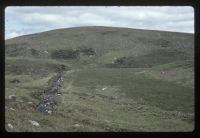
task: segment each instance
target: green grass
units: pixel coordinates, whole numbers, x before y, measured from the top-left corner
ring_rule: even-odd
[[[193,35],[189,34],[139,30],[123,28],[94,27],[76,28],[50,31],[11,39],[6,41],[5,92],[6,104],[5,102],[6,130],[13,132],[99,132],[112,131],[117,132],[121,131],[142,132],[173,132],[194,131],[194,52]],[[50,115],[38,112],[35,109],[40,100],[40,93],[50,86],[57,70],[57,66],[62,64],[65,65],[63,84],[61,90],[61,94],[54,99],[56,103],[54,112]],[[80,54],[78,59],[65,59],[65,51],[70,49],[76,50],[82,47],[92,48],[96,53],[92,56]],[[108,67],[113,61],[124,56],[129,57],[129,61],[133,68],[128,67],[124,68],[114,67]],[[51,54],[58,50],[62,56],[58,59],[53,59]],[[28,120],[32,120],[36,121],[41,125],[38,127],[31,125]],[[16,102],[11,102],[8,98],[9,95],[16,95]],[[7,126],[8,122],[13,125],[13,130]],[[146,67],[145,63],[151,65]]]
[[[6,95],[15,94],[18,98],[24,101],[21,103],[17,102],[17,106],[10,103],[6,103],[6,124],[10,123],[14,125],[14,130],[7,128],[8,131],[76,131],[134,131],[192,131],[193,129],[194,118],[193,103],[193,89],[185,88],[181,86],[165,81],[156,80],[140,74],[140,69],[103,69],[80,69],[70,73],[65,72],[62,94],[56,98],[57,103],[56,105],[55,112],[51,115],[46,115],[35,111],[35,106],[39,103],[38,95],[41,90],[48,86],[48,77],[41,79],[25,81],[27,78],[21,76],[21,79],[17,76],[21,83],[20,87],[12,84],[7,85]],[[40,127],[33,127],[27,120],[34,120],[40,123]],[[5,78],[7,81],[12,80],[15,76]],[[33,105],[27,105],[28,100],[29,101],[33,102]],[[16,111],[8,110],[13,107]],[[75,127],[74,124],[79,124],[79,127]],[[106,87],[105,91],[101,90]],[[12,86],[13,88],[7,89]]]
[[[74,84],[78,86],[86,86],[101,85],[120,86],[120,91],[125,93],[135,99],[142,97],[147,103],[145,104],[147,104],[169,110],[175,110],[180,111],[193,112],[194,110],[194,89],[181,86],[178,85],[164,80],[158,80],[147,77],[149,76],[142,75],[135,73],[134,70],[129,72],[128,70],[124,69],[118,70],[120,69],[99,69],[95,70],[90,69],[92,70],[86,70],[78,72],[76,77],[75,80],[76,80]]]

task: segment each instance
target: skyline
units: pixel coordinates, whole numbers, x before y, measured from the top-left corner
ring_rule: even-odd
[[[194,9],[189,6],[119,6],[81,6],[33,6],[29,7],[25,6],[18,7],[20,6],[10,6],[5,9],[5,39],[7,39],[23,35],[32,34],[52,30],[56,29],[76,27],[87,26],[95,26],[118,27],[123,27],[137,29],[153,30],[164,31],[177,32],[190,33],[194,33]]]

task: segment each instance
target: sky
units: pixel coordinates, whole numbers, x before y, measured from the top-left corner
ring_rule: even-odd
[[[23,35],[37,33],[55,29],[64,28],[78,27],[83,26],[102,26],[121,27],[141,29],[152,30],[156,30],[176,32],[194,33],[194,11],[193,7],[187,6],[50,6],[10,6],[5,8],[5,39],[7,39]]]

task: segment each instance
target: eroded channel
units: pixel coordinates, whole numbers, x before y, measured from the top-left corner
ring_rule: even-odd
[[[55,104],[54,98],[56,98],[54,97],[60,94],[59,92],[61,87],[62,87],[63,75],[64,67],[65,69],[64,65],[62,65],[58,67],[57,75],[56,76],[52,83],[52,84],[47,90],[43,90],[45,91],[40,95],[41,99],[39,103],[36,108],[37,111],[51,114],[53,112],[53,108]]]

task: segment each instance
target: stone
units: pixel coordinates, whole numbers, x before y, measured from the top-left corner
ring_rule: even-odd
[[[80,127],[80,125],[79,124],[75,124],[74,127]]]
[[[8,122],[8,127],[11,129],[13,129],[13,125],[9,123]]]
[[[17,111],[13,108],[10,108],[10,110],[15,111]]]
[[[16,96],[14,95],[10,95],[9,94],[8,99],[12,101],[16,101]]]
[[[14,95],[9,95],[8,98],[11,99],[16,96]]]
[[[33,102],[28,102],[28,104],[33,104]]]
[[[62,70],[64,69],[61,69],[57,68],[59,69],[57,75],[55,73],[56,77],[54,81],[53,79],[52,85],[48,89],[44,91],[40,97],[41,97],[40,103],[37,105],[36,110],[40,112],[44,112],[50,114],[52,113],[54,105],[55,105],[55,101],[54,100],[55,96],[59,95],[62,93],[58,91],[62,88],[60,87],[62,87],[61,82],[63,78],[62,76],[63,76]]]
[[[53,112],[49,110],[49,111],[46,112],[49,114],[51,114]]]
[[[33,120],[29,120],[29,122],[33,125],[38,127],[39,125],[40,127],[39,123]]]
[[[106,123],[110,123],[110,121],[109,120],[105,120]]]

